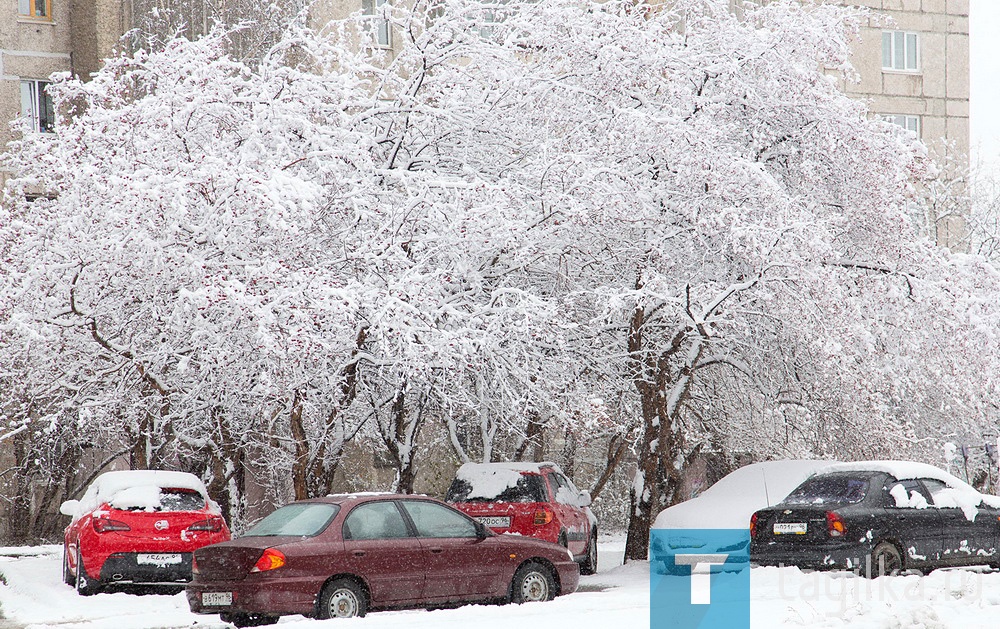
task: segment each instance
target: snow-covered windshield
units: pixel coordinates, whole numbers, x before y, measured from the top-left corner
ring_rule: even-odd
[[[514,477],[500,479],[504,482],[497,482],[497,476],[487,475],[475,478],[460,477],[455,479],[447,493],[446,500],[450,502],[546,502],[545,486],[541,476],[534,474],[523,474],[516,472]]]
[[[783,502],[787,504],[849,504],[859,502],[865,498],[868,490],[868,479],[858,476],[838,475],[812,476],[790,493]]]
[[[281,507],[264,518],[245,533],[244,537],[294,536],[303,537],[311,537],[323,532],[340,510],[340,506],[335,504],[321,503],[299,503]]]

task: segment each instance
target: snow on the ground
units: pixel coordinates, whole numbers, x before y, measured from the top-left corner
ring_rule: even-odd
[[[905,576],[869,580],[843,572],[803,572],[793,568],[757,568],[752,571],[752,626],[761,628],[980,629],[1000,627],[1000,573],[970,570],[938,570],[925,577]],[[621,566],[624,544],[623,537],[603,537],[600,542],[600,569],[598,575],[581,577],[581,590],[548,603],[499,606],[468,606],[453,610],[376,612],[363,619],[316,621],[297,616],[281,619],[280,629],[316,629],[332,627],[436,629],[443,628],[505,629],[525,622],[537,626],[595,628],[613,626],[630,629],[649,625],[648,564],[642,561]],[[189,612],[184,595],[106,593],[82,598],[61,581],[61,546],[45,546],[19,549],[0,549],[0,572],[7,584],[0,586],[1,627],[32,629],[223,629],[229,626],[214,616],[198,616]]]

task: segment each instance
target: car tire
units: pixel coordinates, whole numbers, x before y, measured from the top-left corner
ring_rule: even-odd
[[[279,617],[253,614],[231,613],[222,613],[219,618],[223,621],[231,624],[238,628],[253,627],[269,625],[277,623]]]
[[[355,617],[364,617],[367,611],[368,602],[366,594],[356,581],[350,579],[337,579],[325,585],[320,595],[317,612],[317,617],[321,619]]]
[[[597,533],[595,529],[591,536],[587,549],[586,557],[580,566],[580,573],[583,575],[592,575],[597,573],[598,565],[598,558]]]
[[[904,569],[902,554],[896,545],[890,542],[883,541],[876,545],[872,552],[869,578],[873,578],[881,576],[891,576],[901,573]]]
[[[90,596],[99,592],[99,583],[90,579],[86,573],[83,562],[81,552],[79,546],[77,546],[76,555],[76,570],[73,584],[78,594],[82,596]]]
[[[555,580],[551,571],[548,567],[536,562],[527,562],[516,571],[512,581],[510,598],[513,603],[520,604],[527,602],[538,602],[551,600],[555,597],[556,591]]]
[[[63,580],[66,585],[75,586],[75,577],[69,568],[68,557],[68,548],[64,546],[63,559],[63,564],[62,568],[63,572]]]

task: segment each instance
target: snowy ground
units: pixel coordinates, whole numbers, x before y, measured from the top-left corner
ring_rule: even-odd
[[[752,571],[752,625],[762,629],[775,627],[912,629],[985,629],[1000,626],[1000,574],[967,570],[936,571],[927,577],[911,576],[891,577],[871,581],[846,573],[805,573],[793,568],[759,568]],[[580,591],[549,603],[519,606],[470,606],[454,610],[386,612],[374,613],[363,619],[316,621],[295,617],[282,618],[280,629],[319,629],[324,626],[385,629],[403,626],[413,629],[449,628],[508,629],[513,625],[589,628],[616,626],[630,629],[649,625],[648,563],[621,564],[624,545],[622,538],[602,538],[599,574],[582,578]],[[0,571],[6,583],[0,585],[0,629],[172,629],[177,628],[222,629],[229,627],[215,616],[196,616],[189,612],[183,594],[170,596],[112,593],[83,598],[61,582],[61,548],[56,545],[26,549],[0,549]]]

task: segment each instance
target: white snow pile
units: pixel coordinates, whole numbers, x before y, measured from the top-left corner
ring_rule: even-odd
[[[778,503],[815,471],[830,465],[831,461],[815,460],[781,460],[756,463],[738,469],[723,478],[696,497],[662,511],[656,519],[653,528],[662,529],[687,529],[746,528],[753,513],[758,510]]]
[[[524,472],[533,473],[540,473],[541,467],[554,467],[558,472],[558,466],[552,463],[529,463],[514,462],[510,463],[464,463],[456,473],[456,478],[469,484],[472,488],[465,498],[470,499],[478,498],[487,499],[496,498],[504,491],[510,488],[516,487]]]
[[[207,489],[202,481],[196,476],[187,472],[147,470],[131,470],[107,472],[99,476],[88,488],[77,508],[77,517],[94,510],[106,503],[117,509],[137,509],[154,510],[160,507],[161,489],[183,489],[198,492],[202,497],[207,497]],[[213,509],[218,508],[215,502],[208,500]]]

